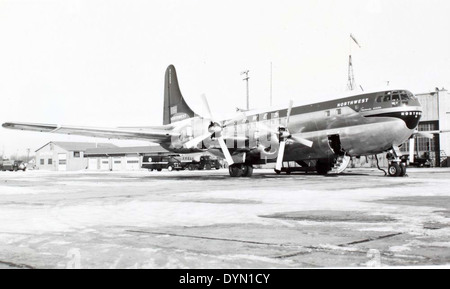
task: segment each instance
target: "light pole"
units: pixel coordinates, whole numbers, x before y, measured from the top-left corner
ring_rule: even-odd
[[[249,75],[249,70],[244,70],[246,71],[241,72],[241,75],[244,75],[243,81],[246,81],[246,109],[249,110],[249,78],[248,73]]]

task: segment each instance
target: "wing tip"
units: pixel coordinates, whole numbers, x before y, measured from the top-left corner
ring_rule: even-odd
[[[2,127],[5,128],[10,128],[14,125],[12,123],[6,122],[2,124]]]

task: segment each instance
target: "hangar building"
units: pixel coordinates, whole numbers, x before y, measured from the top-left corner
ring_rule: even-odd
[[[112,144],[106,143],[70,142],[49,142],[36,151],[36,168],[40,170],[62,171],[91,170],[119,171],[124,170],[137,170],[141,169],[143,155],[165,155],[172,154],[160,146],[121,147]]]
[[[427,157],[432,161],[432,165],[437,167],[444,166],[450,166],[446,158],[450,155],[450,132],[446,133],[438,133],[441,131],[450,131],[450,94],[447,90],[436,88],[434,92],[415,94],[422,106],[423,112],[421,120],[418,127],[418,130],[428,132],[434,134],[434,138],[431,139],[419,136],[415,137],[415,147],[416,155],[420,157]],[[400,149],[404,152],[409,152],[409,143],[407,143]]]

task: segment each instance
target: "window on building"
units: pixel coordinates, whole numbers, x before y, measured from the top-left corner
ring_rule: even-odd
[[[325,114],[328,118],[331,114],[329,110],[327,111],[325,111]]]
[[[78,151],[74,151],[74,158],[80,158],[81,156],[80,152]]]
[[[337,113],[339,116],[342,112],[342,111],[339,107],[339,109],[337,109]]]
[[[44,159],[40,159],[40,165],[44,165],[45,164],[45,160]]]
[[[52,165],[52,159],[50,157],[48,160],[48,165]]]

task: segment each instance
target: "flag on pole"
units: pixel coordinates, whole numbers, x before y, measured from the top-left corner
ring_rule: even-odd
[[[361,47],[361,46],[356,39],[352,34],[350,34],[350,38],[357,44],[360,49]]]

